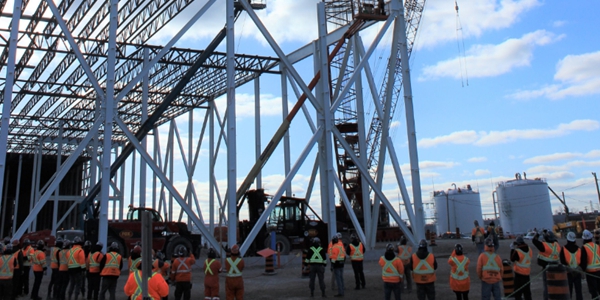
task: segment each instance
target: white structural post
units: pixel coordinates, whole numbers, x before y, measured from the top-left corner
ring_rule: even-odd
[[[147,165],[144,160],[140,156],[140,171],[139,194],[139,207],[146,207],[146,197]],[[142,93],[141,124],[144,124],[148,118],[148,111],[149,89],[150,84],[147,72],[142,79]],[[147,66],[149,63],[149,49],[144,47],[144,66]],[[147,137],[144,137],[141,142],[143,149],[147,150]]]
[[[255,106],[255,157],[257,161],[260,156],[262,151],[261,140],[261,116],[260,103],[261,105],[260,96],[260,77],[256,77],[254,80]],[[256,178],[256,189],[262,188],[262,172],[259,172]]]
[[[238,220],[237,215],[236,191],[237,186],[236,157],[237,152],[236,143],[236,137],[235,80],[235,51],[234,26],[235,22],[234,7],[234,0],[227,0],[226,7],[227,22],[226,25],[226,34],[227,62],[226,66],[227,80],[227,149],[227,191],[228,227],[228,245],[230,247],[237,243],[236,229]]]

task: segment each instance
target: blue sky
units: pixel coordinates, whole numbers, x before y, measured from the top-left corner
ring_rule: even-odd
[[[600,24],[597,16],[600,6],[599,1],[481,0],[459,0],[461,31],[457,31],[457,15],[452,1],[428,0],[410,63],[423,197],[423,202],[430,202],[432,191],[449,189],[453,183],[460,187],[469,184],[480,191],[484,215],[493,212],[491,195],[498,182],[514,179],[515,173],[526,172],[528,178],[543,178],[558,193],[564,192],[571,211],[598,209],[599,199],[591,172],[600,172],[600,40],[595,33]],[[257,12],[284,52],[288,53],[316,39],[316,0],[267,0],[267,10]],[[242,180],[254,161],[254,92],[251,84],[237,89],[238,163],[238,183]],[[281,121],[280,78],[275,76],[263,76],[261,80],[262,142],[264,147]],[[225,22],[223,2],[219,1],[176,46],[203,49]],[[242,14],[236,25],[236,52],[275,56],[249,18]],[[403,104],[399,103],[392,135],[405,178],[410,187],[406,132]],[[263,172],[264,187],[273,194],[283,179],[282,152],[279,148]],[[306,122],[303,117],[294,121],[290,133],[292,141],[292,164],[309,138]],[[314,150],[294,181],[294,194],[304,196],[314,157]],[[200,165],[194,179],[201,199],[207,199],[207,172],[204,166],[208,156],[204,145]],[[398,188],[394,184],[390,166],[386,166],[385,193],[392,202],[398,203]],[[218,178],[222,195],[225,190],[225,150],[220,150]],[[307,82],[311,79],[312,61],[304,61],[296,66]],[[176,20],[153,42],[162,43],[182,24]],[[384,48],[377,50],[372,65],[377,71],[378,57],[387,57]],[[560,203],[550,194],[553,211],[562,210]],[[360,33],[366,41],[375,34],[374,28]],[[178,121],[185,136],[187,115]],[[194,118],[199,129],[203,112],[198,111]],[[290,88],[290,108],[297,99]],[[224,113],[224,99],[218,99],[217,103]],[[316,184],[312,199],[318,199],[319,192]],[[176,185],[183,187],[185,179],[181,179]]]

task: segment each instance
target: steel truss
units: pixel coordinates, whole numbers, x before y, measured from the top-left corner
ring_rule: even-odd
[[[335,233],[335,191],[349,211],[353,211],[344,187],[348,183],[335,172],[341,150],[353,163],[365,186],[382,202],[406,234],[410,231],[381,190],[381,177],[371,177],[370,170],[375,166],[366,162],[367,153],[356,152],[340,128],[338,115],[349,116],[355,120],[364,119],[361,102],[371,98],[380,113],[391,106],[391,98],[399,98],[399,81],[405,85],[404,100],[412,105],[408,67],[406,35],[416,32],[416,26],[405,19],[403,2],[391,0],[382,28],[371,45],[364,45],[358,33],[349,39],[331,66],[327,63],[328,47],[336,43],[354,22],[352,0],[339,1],[329,0],[319,3],[319,40],[286,55],[279,46],[252,8],[258,7],[246,1],[227,0],[225,24],[227,52],[211,52],[206,61],[154,123],[150,135],[137,135],[147,120],[173,91],[205,50],[175,48],[174,44],[217,0],[197,1],[204,5],[165,47],[148,45],[148,40],[176,16],[191,5],[193,0],[126,1],[64,0],[55,5],[53,1],[16,0],[12,13],[5,11],[6,1],[0,0],[0,19],[18,25],[0,29],[0,34],[8,35],[1,46],[0,67],[5,75],[1,101],[3,105],[0,142],[8,146],[0,151],[0,188],[4,183],[6,153],[56,155],[67,159],[57,161],[57,172],[44,186],[36,185],[30,214],[19,228],[12,228],[15,237],[21,236],[32,224],[35,215],[47,201],[72,201],[72,211],[95,185],[101,185],[101,191],[94,201],[100,208],[100,240],[106,240],[106,222],[108,218],[122,219],[126,202],[125,186],[136,186],[142,195],[151,190],[151,201],[146,202],[145,195],[137,202],[159,209],[169,221],[183,217],[172,215],[177,205],[186,216],[191,227],[202,232],[213,247],[220,247],[212,235],[214,224],[221,222],[234,229],[237,225],[236,199],[237,159],[236,135],[243,130],[235,125],[235,88],[254,81],[257,118],[255,122],[256,157],[260,157],[260,77],[266,73],[281,76],[283,119],[287,117],[288,86],[299,99],[303,93],[309,102],[301,106],[306,124],[313,133],[300,155],[291,164],[289,133],[284,138],[285,163],[283,167],[286,177],[266,210],[241,249],[243,253],[283,193],[291,193],[291,181],[307,159],[314,162],[313,174],[305,197],[310,199],[314,182],[320,176],[322,216],[329,224],[330,235]],[[394,86],[378,96],[363,96],[362,80],[367,80],[366,94],[378,95],[370,69],[369,58],[385,33],[392,27],[395,31],[390,61],[402,60],[402,68],[393,67],[384,86]],[[278,57],[236,54],[234,24],[239,9],[244,9]],[[411,157],[414,209],[405,190],[401,172],[395,169],[413,231],[409,236],[412,243],[423,236],[420,187],[415,141],[408,140],[413,146]],[[209,211],[204,213],[192,181],[197,170],[199,155],[205,136],[209,151]],[[75,199],[58,191],[58,185],[78,158],[86,158],[85,170],[81,182],[83,193]],[[293,65],[312,55],[316,72],[322,72],[314,93]],[[384,129],[381,136],[369,141],[370,148],[389,155],[395,165],[399,165],[391,142]],[[227,187],[219,187],[214,172],[222,145],[226,146]],[[174,187],[175,161],[182,158],[188,183],[182,193]],[[176,117],[189,113],[189,137],[188,145],[183,144]],[[111,167],[128,146],[136,150],[117,172],[111,173]],[[362,240],[373,248],[375,239],[368,238],[375,223],[357,229]],[[194,109],[204,111],[203,125],[197,133],[192,122]],[[227,108],[224,114],[217,109],[212,100],[227,95]],[[169,124],[167,145],[161,144],[160,134],[156,127]],[[414,123],[406,111],[409,137],[414,138]],[[369,127],[389,126],[391,116],[378,119],[379,124]],[[152,188],[146,181],[146,168],[151,168]],[[261,173],[247,177],[261,185]],[[315,146],[319,151],[313,160],[307,157]],[[236,241],[235,230],[229,230],[229,242]],[[54,216],[53,230],[64,224]],[[372,25],[378,20],[367,20],[361,29]],[[129,203],[133,203],[135,189],[131,187]],[[151,154],[146,151],[148,142],[153,145]],[[402,69],[402,80],[393,76]],[[363,120],[361,125],[365,130],[367,122]],[[366,143],[366,130],[361,138]],[[22,15],[23,10],[33,14]]]

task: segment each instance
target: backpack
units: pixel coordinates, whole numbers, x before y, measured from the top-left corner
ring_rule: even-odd
[[[484,239],[484,235],[482,234],[479,226],[476,227],[475,239],[475,243],[483,243]]]

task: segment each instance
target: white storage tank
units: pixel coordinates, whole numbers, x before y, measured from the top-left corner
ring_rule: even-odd
[[[463,188],[458,188],[453,184],[454,188],[443,191],[434,191],[434,199],[436,219],[436,230],[438,235],[448,232],[455,232],[458,226],[460,232],[470,236],[471,231],[474,227],[474,220],[477,220],[481,226],[483,226],[482,211],[479,192],[472,190],[470,184]]]
[[[515,234],[525,234],[534,228],[541,229],[551,229],[553,226],[552,209],[549,194],[548,186],[545,180],[540,178],[531,179],[527,179],[525,173],[522,179],[518,172],[513,180],[499,183],[496,189],[498,207],[499,211],[500,225],[502,226],[504,233]]]

